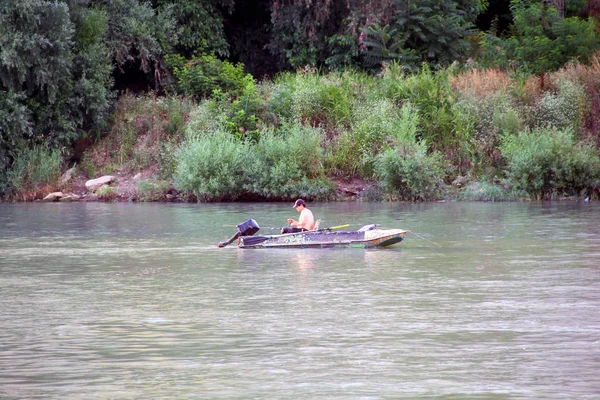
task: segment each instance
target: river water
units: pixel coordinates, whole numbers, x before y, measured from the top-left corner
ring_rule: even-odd
[[[600,399],[600,203],[567,202],[563,203],[435,203],[431,204],[331,203],[309,205],[323,226],[378,223],[386,227],[410,229],[428,241],[409,233],[404,242],[389,249],[240,250],[233,246],[219,250],[214,246],[234,233],[232,225],[254,217],[267,233],[298,213],[288,204],[0,204],[0,398],[5,399],[207,399],[418,399]]]

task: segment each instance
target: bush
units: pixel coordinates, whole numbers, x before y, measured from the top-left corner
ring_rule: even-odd
[[[193,194],[201,201],[225,200],[234,200],[249,192],[252,177],[248,175],[248,168],[252,166],[255,161],[250,151],[250,145],[235,140],[233,136],[221,129],[214,133],[184,141],[177,154],[178,163],[174,176],[175,185],[179,190]]]
[[[111,186],[107,185],[102,186],[94,192],[98,195],[99,199],[106,201],[112,201],[118,198],[117,193],[115,188]]]
[[[335,150],[334,165],[346,175],[352,176],[358,173],[365,178],[373,175],[373,162],[377,154],[394,143],[414,143],[416,139],[419,120],[418,111],[408,102],[400,109],[388,99],[382,99],[368,102],[355,108],[353,115],[353,125],[351,129],[340,136]]]
[[[556,93],[548,92],[542,97],[535,107],[534,118],[537,126],[552,126],[558,129],[572,129],[577,131],[581,126],[588,102],[588,99],[584,88],[580,83],[564,79],[562,79],[556,82],[557,89]]]
[[[36,199],[57,187],[60,176],[61,158],[60,150],[54,149],[50,149],[45,146],[33,146],[35,147],[22,149],[16,154],[14,163],[10,169],[6,172],[7,184],[7,191],[11,196],[20,200],[31,200]]]
[[[160,201],[165,199],[166,195],[171,188],[169,182],[164,181],[160,180],[154,181],[145,180],[138,183],[137,198],[138,201],[145,202]]]
[[[446,70],[433,73],[425,63],[419,72],[404,76],[396,74],[395,82],[387,84],[388,95],[398,103],[408,101],[417,108],[420,116],[419,133],[422,139],[426,140],[429,145],[438,150],[455,148],[459,146],[460,140],[454,133],[453,125],[452,92],[448,78],[450,71]]]
[[[237,140],[223,128],[212,134],[190,138],[184,141],[177,154],[178,163],[174,175],[175,184],[178,189],[193,194],[202,201],[253,199],[287,200],[300,196],[312,199],[323,199],[329,197],[333,191],[333,185],[323,177],[321,139],[320,131],[314,128],[304,127],[297,124],[285,124],[279,132],[263,131],[259,143]]]
[[[499,201],[505,201],[511,199],[510,195],[506,193],[502,188],[492,183],[484,182],[476,182],[469,185],[460,191],[458,198],[461,200],[470,201],[485,201],[483,202],[492,201],[490,202]]]
[[[213,93],[214,100],[212,106],[220,112],[220,122],[223,127],[232,134],[240,138],[247,139],[255,142],[259,140],[261,122],[258,116],[261,106],[261,100],[258,95],[256,87],[253,81],[248,81],[244,87],[242,92],[238,98],[232,98],[226,93],[216,90]]]
[[[293,117],[302,122],[315,126],[333,127],[349,123],[351,108],[350,98],[347,90],[344,86],[344,81],[336,74],[330,74],[322,77],[313,71],[308,71],[303,73],[298,72],[293,82],[292,109]]]
[[[419,201],[436,200],[443,182],[443,161],[439,151],[428,155],[426,146],[422,143],[418,143],[411,146],[398,147],[386,150],[378,156],[375,162],[375,174],[390,197],[400,200]]]
[[[507,174],[508,182],[514,190],[523,192],[536,199],[555,198],[559,195],[579,195],[590,194],[600,183],[600,156],[593,146],[583,143],[576,143],[573,131],[568,129],[562,130],[537,128],[539,129],[522,131],[518,136],[507,136],[501,146],[502,153],[507,161]]]
[[[321,131],[317,128],[302,126],[296,123],[287,123],[277,132],[268,132],[262,135],[260,141],[255,148],[255,152],[257,159],[255,165],[256,169],[255,173],[256,179],[253,185],[253,192],[263,198],[272,199],[290,199],[302,195],[309,198],[322,198],[331,193],[331,184],[321,178],[323,171],[323,151],[320,145],[322,140]]]
[[[215,132],[220,129],[220,121],[222,118],[222,114],[217,105],[214,101],[205,100],[192,110],[185,131],[185,138],[188,140],[199,138]]]
[[[515,135],[520,131],[523,123],[520,112],[512,103],[511,99],[507,93],[498,92],[482,98],[470,95],[469,92],[461,93],[454,107],[455,129],[463,139],[460,147],[468,154],[474,174],[493,175],[500,166],[501,155],[498,149],[501,136],[510,134]]]
[[[228,61],[221,61],[212,54],[207,54],[187,60],[182,55],[174,54],[165,57],[168,65],[171,68],[176,79],[175,89],[179,93],[200,99],[208,97],[212,94],[214,90],[219,90],[227,93],[235,97],[240,96],[244,91],[245,86],[250,82],[254,83],[254,78],[249,74],[244,73],[244,65],[240,63],[234,64]]]

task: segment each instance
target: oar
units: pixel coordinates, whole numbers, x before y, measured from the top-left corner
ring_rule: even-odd
[[[419,238],[437,246],[441,248],[442,246],[421,236],[410,230],[406,231],[410,233],[411,233]]]
[[[332,227],[325,228],[321,228],[313,231],[331,230],[339,229],[348,227],[351,225],[349,224],[343,224],[345,225],[340,225]]]

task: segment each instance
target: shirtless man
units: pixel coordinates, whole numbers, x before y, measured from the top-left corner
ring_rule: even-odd
[[[306,230],[310,230],[314,229],[314,223],[315,225],[314,217],[311,211],[306,207],[306,203],[303,199],[299,199],[295,202],[294,207],[300,214],[299,220],[297,221],[292,218],[288,218],[289,227],[282,228],[281,233],[291,233],[300,232]]]

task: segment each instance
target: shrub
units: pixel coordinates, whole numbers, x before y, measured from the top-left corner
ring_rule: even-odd
[[[515,134],[521,130],[522,120],[519,110],[514,107],[508,94],[500,92],[495,93],[483,98],[471,96],[468,92],[459,94],[459,98],[454,106],[455,129],[463,139],[460,146],[468,154],[474,174],[493,175],[496,169],[500,167],[501,156],[498,150],[501,135]]]
[[[197,99],[205,98],[211,95],[213,91],[218,89],[235,97],[242,94],[246,85],[254,80],[250,74],[244,73],[244,65],[240,63],[234,65],[228,61],[221,61],[212,54],[205,54],[201,56],[194,57],[190,60],[185,59],[182,55],[173,54],[165,57],[168,65],[172,70],[176,80],[175,90],[179,93],[195,97]]]
[[[263,134],[260,141],[255,148],[255,152],[257,159],[254,165],[257,169],[254,174],[257,178],[253,185],[253,192],[266,199],[289,199],[302,195],[311,198],[319,198],[330,191],[331,185],[320,178],[323,172],[323,151],[320,145],[322,140],[321,131],[317,128],[302,126],[296,123],[287,123],[277,132],[267,132]]]
[[[442,184],[443,172],[443,164],[441,155],[438,151],[427,155],[427,147],[422,143],[418,143],[411,146],[398,147],[389,149],[380,154],[375,161],[375,174],[382,183],[385,190],[391,197],[401,200],[417,201],[432,200],[436,199]]]
[[[311,71],[303,73],[298,73],[293,83],[292,106],[292,113],[294,118],[314,126],[337,126],[349,123],[351,106],[349,94],[345,87],[345,83],[338,74],[330,74],[326,76],[321,76]]]
[[[583,143],[576,143],[573,131],[569,129],[562,130],[537,128],[539,129],[522,131],[518,136],[507,136],[501,146],[502,153],[507,161],[507,174],[508,182],[514,190],[523,192],[535,199],[554,198],[561,194],[590,194],[593,188],[600,184],[600,157],[597,150],[593,146]]]
[[[147,180],[138,182],[137,199],[138,201],[145,202],[159,201],[164,200],[167,194],[171,188],[170,182],[159,180],[153,181]]]
[[[418,111],[407,101],[400,110],[391,100],[383,99],[368,102],[355,108],[353,115],[354,122],[351,130],[340,136],[335,151],[334,165],[346,175],[352,176],[358,173],[365,177],[371,176],[373,172],[372,164],[377,154],[394,143],[414,143],[416,139],[419,120]]]
[[[46,146],[34,146],[31,148],[26,148],[21,150],[15,155],[15,159],[10,169],[6,172],[8,193],[20,200],[33,200],[52,190],[58,185],[58,181],[60,177],[61,155],[59,150],[55,149],[51,149]]]
[[[260,130],[261,123],[258,116],[260,112],[261,102],[255,84],[251,81],[246,83],[240,96],[234,99],[226,93],[216,90],[213,93],[213,107],[220,111],[220,124],[228,131],[237,137],[251,140],[255,142],[259,140]]]
[[[564,79],[556,81],[557,93],[548,92],[542,97],[535,107],[534,116],[536,125],[541,126],[552,126],[558,129],[566,129],[571,128],[576,131],[580,128],[588,101],[584,87],[579,83]]]
[[[23,94],[19,94],[9,91],[0,90],[0,198],[11,190],[10,185],[7,180],[6,173],[11,163],[13,153],[27,146],[25,141],[33,135],[33,127],[32,116],[29,109],[25,105],[21,104],[27,97]]]
[[[188,123],[185,130],[185,138],[189,140],[201,137],[215,132],[220,129],[220,122],[222,115],[216,103],[213,101],[204,100],[191,111]]]
[[[214,133],[190,139],[183,142],[177,154],[178,163],[174,175],[175,187],[182,191],[192,193],[200,200],[206,201],[219,200],[234,200],[248,192],[252,180],[247,171],[252,170],[252,166],[255,161],[250,151],[250,145],[235,140],[233,136],[221,129]]]
[[[455,136],[453,128],[452,90],[448,80],[449,70],[433,73],[425,63],[419,73],[403,76],[396,76],[395,84],[388,84],[388,95],[398,103],[408,101],[416,107],[420,116],[420,125],[419,134],[431,146],[437,149],[456,148],[461,140]]]
[[[483,202],[492,201],[490,202],[499,201],[505,201],[511,199],[510,195],[506,193],[500,186],[487,182],[476,182],[469,185],[460,191],[458,198],[461,200],[470,201],[485,201]]]
[[[262,86],[266,86],[270,89],[268,93],[269,94],[268,103],[268,110],[280,119],[291,119],[293,115],[292,105],[293,107],[293,91],[288,85],[284,84],[264,85]]]
[[[323,177],[321,138],[320,130],[292,123],[286,124],[277,132],[269,131],[262,132],[259,143],[238,140],[223,129],[211,134],[185,140],[177,154],[178,163],[174,175],[175,184],[178,189],[193,194],[201,201],[252,199],[286,200],[301,196],[311,199],[324,199],[330,196],[333,191],[333,185]]]

